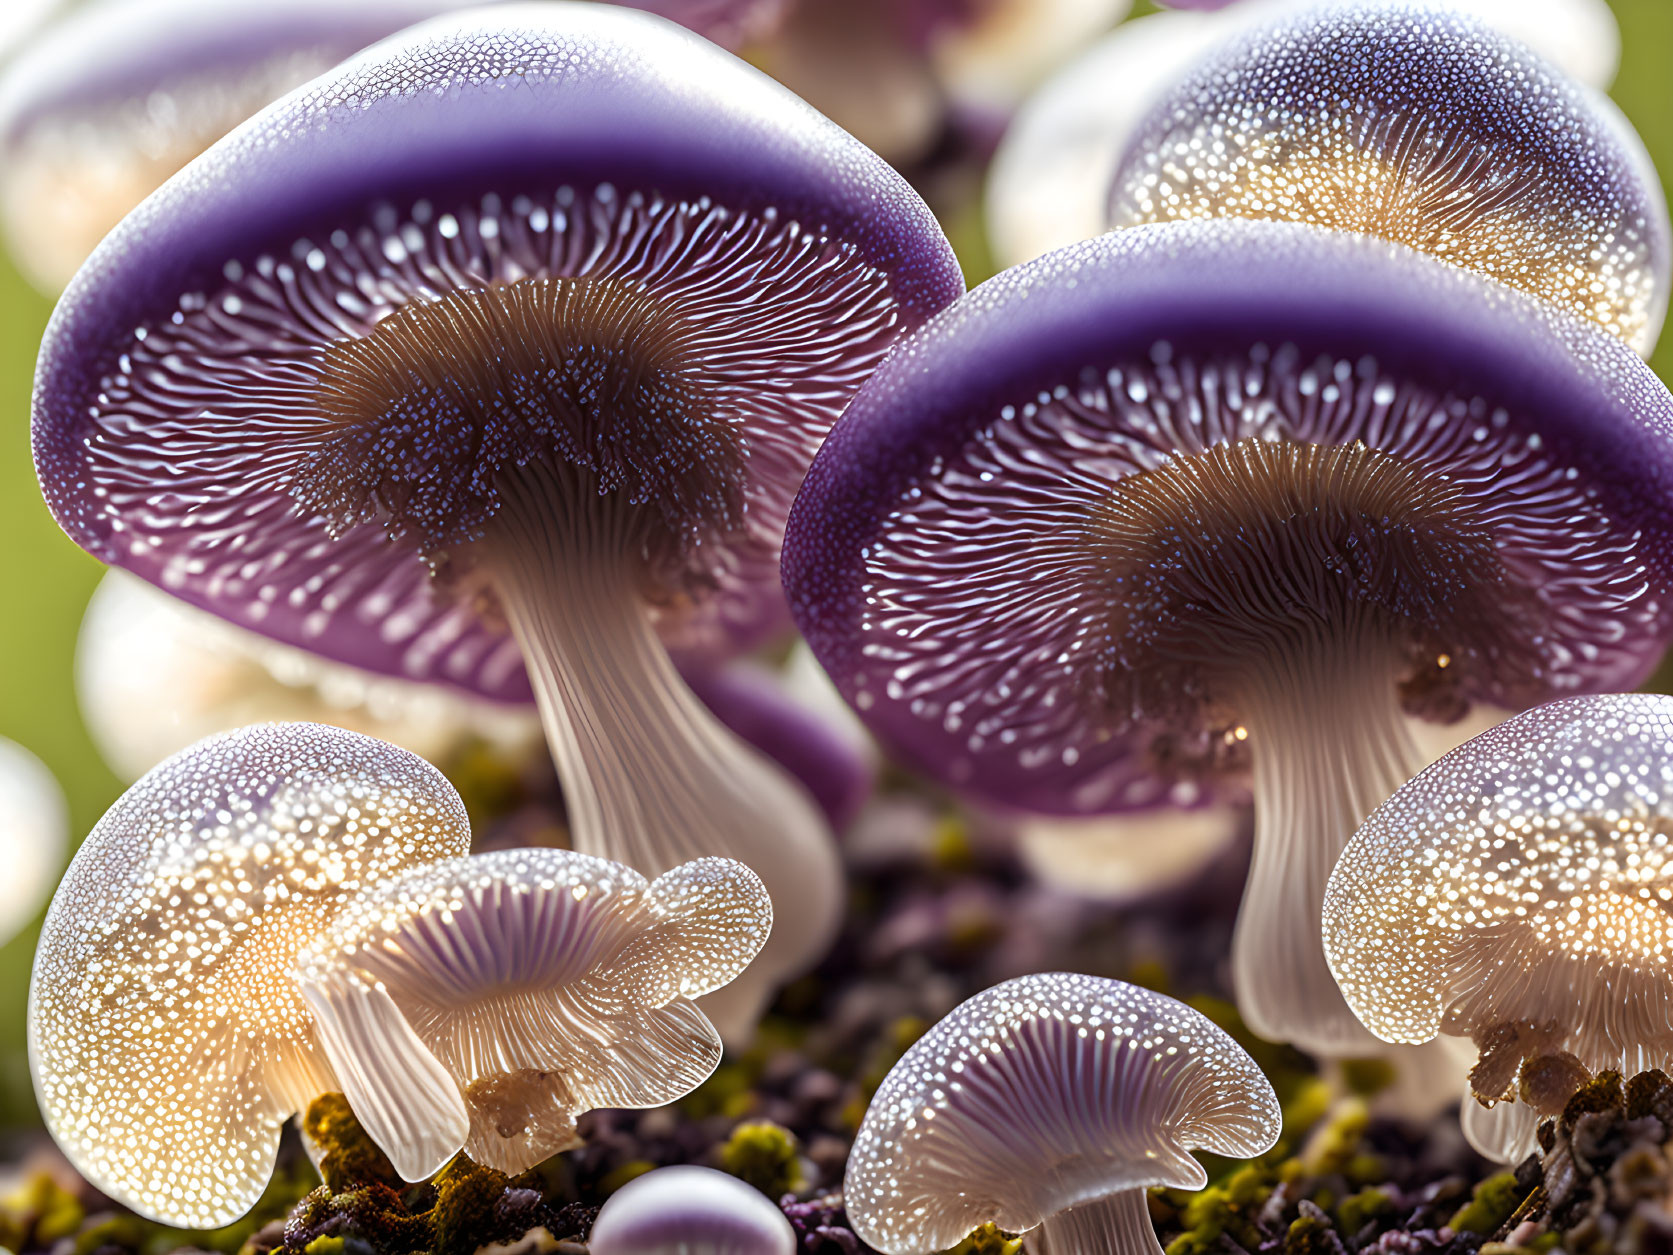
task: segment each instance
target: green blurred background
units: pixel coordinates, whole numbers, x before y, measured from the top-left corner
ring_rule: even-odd
[[[101,762],[78,717],[73,686],[73,657],[80,616],[102,568],[68,541],[53,522],[39,497],[29,451],[28,412],[34,357],[52,304],[32,291],[0,255],[0,734],[18,742],[40,757],[56,775],[69,800],[73,839],[79,840],[121,790],[117,780]],[[1665,181],[1673,174],[1673,0],[1612,0],[1621,28],[1622,60],[1612,94],[1639,131]],[[0,949],[0,1127],[36,1120],[24,1046],[24,1007],[35,934],[29,930]],[[1666,336],[1651,363],[1664,380],[1673,380],[1673,336]]]

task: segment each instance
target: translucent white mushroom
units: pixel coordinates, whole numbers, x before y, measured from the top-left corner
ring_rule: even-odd
[[[90,1182],[149,1218],[203,1229],[235,1220],[255,1203],[270,1177],[283,1121],[319,1094],[341,1088],[317,1042],[312,1017],[290,972],[296,955],[315,941],[354,892],[405,867],[466,852],[470,834],[462,804],[441,773],[404,750],[344,730],[305,724],[257,726],[207,739],[159,765],[122,796],[87,837],[53,899],[37,950],[29,1004],[29,1044],[36,1094],[50,1131],[73,1164]],[[451,1110],[431,1113],[462,1140],[466,1116],[454,1093]],[[402,1081],[423,1091],[441,1070],[432,1062]]]
[[[730,1175],[704,1167],[685,1165],[657,1169],[632,1180],[608,1198],[590,1232],[588,1248],[591,1255],[796,1255],[796,1235],[782,1211],[755,1188]]]
[[[1126,23],[1059,70],[1024,102],[1007,130],[989,170],[985,204],[990,244],[1000,265],[1015,265],[1104,230],[1107,196],[1116,165],[1136,125],[1168,86],[1201,56],[1250,26],[1298,4],[1299,0],[1243,0],[1220,11],[1159,13]],[[1601,90],[1613,79],[1619,58],[1619,30],[1605,0],[1457,0],[1454,6],[1528,46],[1575,79]]]
[[[0,737],[0,865],[5,867],[5,879],[0,885],[0,945],[4,945],[34,917],[46,899],[66,857],[69,822],[66,801],[54,776],[40,760],[15,742]]]
[[[163,758],[212,733],[264,721],[304,720],[340,726],[395,743],[432,762],[444,759],[471,738],[482,738],[513,757],[540,751],[542,735],[533,709],[492,703],[435,686],[378,676],[279,644],[195,608],[122,571],[113,569],[102,578],[84,614],[77,647],[76,682],[79,710],[103,758],[122,779],[134,780]]]
[[[721,1059],[720,1039],[693,999],[721,988],[737,976],[766,942],[773,908],[759,877],[733,859],[703,858],[679,866],[650,882],[624,865],[566,850],[498,850],[414,869],[377,885],[350,905],[297,969],[327,1052],[356,1115],[406,1179],[421,1180],[441,1167],[460,1144],[447,1145],[448,1127],[428,1123],[446,1104],[410,1084],[409,1072],[429,1073],[439,1059],[449,1090],[462,1096],[471,1121],[464,1147],[473,1159],[513,1175],[580,1143],[574,1124],[579,1114],[597,1107],[644,1108],[673,1102],[704,1081]]]
[[[1673,918],[1666,906],[1673,898],[1673,696],[1639,694],[1562,700],[1512,718],[1444,757],[1373,812],[1343,852],[1326,890],[1324,920],[1326,955],[1351,1009],[1385,1041],[1420,1043],[1441,1034],[1472,1040],[1480,1053],[1469,1084],[1490,1112],[1466,1104],[1465,1131],[1482,1152],[1510,1162],[1529,1152],[1538,1116],[1555,1114],[1588,1073],[1609,1067],[1628,1074],[1673,1065]]]
[[[905,1053],[878,1089],[855,1141],[843,1189],[848,1218],[863,1241],[887,1255],[914,1255],[946,1249],[986,1222],[1012,1234],[1039,1229],[1038,1243],[1053,1255],[1161,1252],[1144,1200],[1147,1186],[1203,1187],[1207,1174],[1188,1152],[1199,1148],[1240,1159],[1261,1154],[1277,1139],[1281,1116],[1271,1086],[1242,1048],[1201,1014],[1169,998],[1119,981],[1052,972],[1006,981],[962,1003]]]

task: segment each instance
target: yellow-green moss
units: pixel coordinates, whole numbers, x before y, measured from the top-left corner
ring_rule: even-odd
[[[1481,1234],[1492,1234],[1513,1214],[1528,1192],[1518,1184],[1514,1173],[1507,1171],[1490,1176],[1476,1186],[1470,1201],[1458,1209],[1447,1222],[1454,1231]]]
[[[799,1160],[797,1139],[790,1131],[769,1121],[739,1124],[721,1150],[721,1166],[723,1170],[755,1187],[770,1198],[776,1200],[784,1194],[799,1191],[805,1184]]]
[[[1391,1213],[1393,1209],[1393,1199],[1386,1190],[1375,1187],[1363,1189],[1344,1199],[1337,1210],[1337,1215],[1344,1233],[1352,1236],[1373,1220]]]
[[[316,1097],[304,1115],[303,1130],[318,1158],[319,1170],[325,1184],[335,1192],[375,1182],[399,1189],[404,1184],[388,1159],[366,1132],[341,1093],[329,1093]]]
[[[1022,1246],[1022,1238],[1008,1236],[992,1224],[983,1224],[954,1246],[948,1249],[943,1255],[1017,1255]]]

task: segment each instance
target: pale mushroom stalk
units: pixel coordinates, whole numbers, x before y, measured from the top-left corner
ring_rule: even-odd
[[[1029,1247],[1039,1255],[1155,1255],[1163,1251],[1149,1214],[1145,1189],[1135,1188],[1088,1201],[1046,1219],[1029,1239]]]
[[[643,507],[586,491],[551,466],[533,463],[500,478],[501,508],[481,545],[486,569],[523,651],[555,764],[559,770],[574,849],[651,871],[663,870],[721,849],[763,873],[783,925],[754,964],[716,1004],[704,1003],[725,1041],[746,1038],[777,982],[817,960],[838,922],[842,902],[827,890],[842,879],[841,865],[822,820],[801,788],[717,721],[680,678],[651,621],[637,559],[646,547]],[[799,851],[792,865],[781,856],[784,849]]]
[[[1248,883],[1233,937],[1232,965],[1240,1009],[1253,1031],[1273,1040],[1290,1040],[1320,1054],[1339,1055],[1381,1048],[1344,1004],[1320,945],[1317,922],[1326,884],[1339,853],[1367,814],[1425,765],[1397,698],[1395,652],[1372,630],[1344,645],[1321,645],[1322,654],[1287,652],[1251,673],[1239,687],[1238,711],[1249,734],[1255,802],[1255,842]]]

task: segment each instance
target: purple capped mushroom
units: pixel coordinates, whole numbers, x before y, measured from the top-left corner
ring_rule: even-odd
[[[760,1191],[728,1174],[700,1166],[680,1165],[658,1169],[635,1178],[609,1197],[589,1232],[588,1249],[591,1255],[796,1255],[796,1236],[783,1212]]]
[[[1075,1255],[1161,1255],[1144,1194],[1151,1185],[1200,1190],[1208,1178],[1193,1149],[1246,1159],[1266,1152],[1278,1138],[1281,1118],[1273,1088],[1246,1052],[1206,1017],[1169,997],[1118,981],[1071,973],[1041,973],[1001,983],[963,1002],[908,1049],[879,1087],[856,1136],[842,1190],[848,1217],[863,1242],[886,1255],[925,1255],[951,1247],[983,1223],[1011,1233],[1037,1231],[1038,1249]]]
[[[1130,140],[1112,178],[1107,221],[1111,227],[1205,217],[1266,218],[1380,235],[1553,302],[1606,328],[1648,356],[1665,317],[1673,259],[1673,234],[1658,176],[1631,126],[1603,93],[1568,79],[1534,53],[1448,3],[1411,2],[1328,4],[1262,24],[1211,54],[1164,94]]]
[[[1056,252],[986,283],[905,342],[859,394],[816,459],[791,517],[783,567],[798,623],[845,695],[905,762],[997,805],[1072,815],[1132,811],[1250,770],[1256,802],[1255,850],[1231,957],[1240,1006],[1257,1032],[1333,1055],[1376,1048],[1330,979],[1318,932],[1324,885],[1338,852],[1367,813],[1424,765],[1403,716],[1453,720],[1475,701],[1516,708],[1554,695],[1631,686],[1650,671],[1672,632],[1673,398],[1622,341],[1553,306],[1387,242],[1288,223],[1213,220],[1134,228]]]
[[[753,69],[672,24],[619,7],[558,3],[497,7],[439,20],[381,44],[256,117],[167,184],[109,236],[65,294],[49,327],[38,374],[35,451],[45,493],[62,526],[89,551],[241,626],[363,669],[453,685],[487,699],[538,701],[562,782],[575,846],[653,875],[705,853],[739,858],[764,876],[783,922],[746,982],[755,1004],[822,954],[837,924],[841,874],[827,828],[794,784],[717,724],[677,675],[668,651],[720,659],[781,626],[777,557],[784,516],[810,458],[842,405],[900,335],[953,298],[962,285],[951,251],[922,201],[876,156]]]

